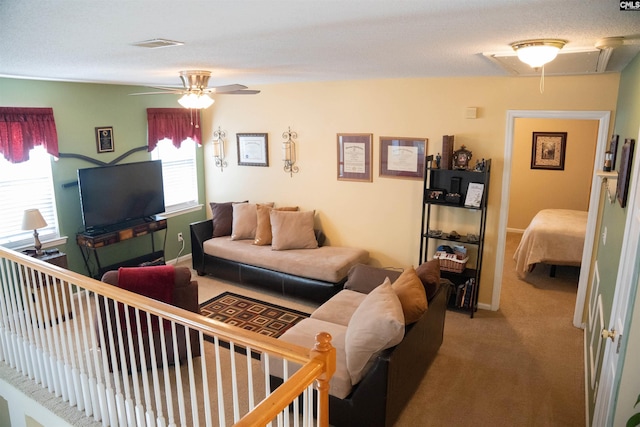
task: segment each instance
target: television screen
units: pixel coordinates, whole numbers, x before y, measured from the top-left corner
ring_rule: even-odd
[[[82,213],[85,232],[99,231],[117,224],[123,224],[145,219],[165,211],[163,186],[162,165],[161,161],[157,160],[83,169],[78,169],[78,180]]]

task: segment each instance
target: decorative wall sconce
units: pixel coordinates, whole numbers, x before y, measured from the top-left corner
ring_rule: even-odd
[[[225,160],[225,154],[224,139],[226,136],[226,132],[219,127],[214,131],[213,136],[213,154],[216,167],[219,167],[222,172],[224,168],[228,166],[227,162]]]
[[[298,137],[296,131],[291,131],[290,126],[287,131],[282,134],[282,136],[285,140],[282,144],[283,155],[282,158],[284,162],[284,171],[290,173],[291,177],[293,176],[293,173],[299,173],[299,168],[295,164],[297,159],[296,156],[295,143],[294,139]]]

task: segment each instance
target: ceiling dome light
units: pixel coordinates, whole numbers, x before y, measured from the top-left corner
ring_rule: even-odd
[[[511,44],[512,48],[516,51],[518,58],[523,62],[529,65],[533,68],[539,68],[555,59],[559,51],[567,42],[563,40],[551,39],[542,39],[538,40],[532,40],[522,41]]]
[[[195,93],[190,93],[182,96],[178,101],[184,108],[195,109],[205,109],[211,106],[215,102],[207,94],[203,94],[199,95]]]

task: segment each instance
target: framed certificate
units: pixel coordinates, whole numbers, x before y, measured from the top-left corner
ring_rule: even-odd
[[[259,166],[268,167],[268,137],[266,133],[237,133],[238,157],[238,165],[253,166]]]
[[[371,168],[372,162],[372,134],[337,134],[337,147],[338,151],[337,166],[337,180],[360,181],[372,182],[372,176]]]
[[[423,138],[408,138],[380,137],[380,169],[379,173],[381,177],[388,176],[386,177],[408,178],[423,179],[425,170],[425,162],[427,139]]]

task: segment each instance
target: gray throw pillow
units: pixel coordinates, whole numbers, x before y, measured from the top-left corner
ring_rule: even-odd
[[[384,282],[385,278],[389,278],[391,282],[395,281],[400,275],[402,271],[398,271],[370,266],[365,264],[356,264],[348,271],[348,278],[344,286],[345,289],[347,289],[367,294]]]

